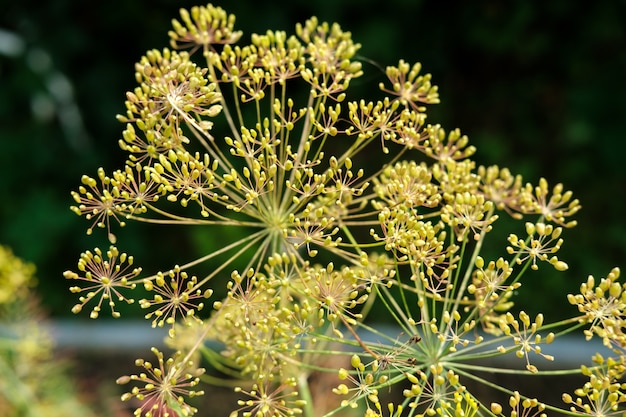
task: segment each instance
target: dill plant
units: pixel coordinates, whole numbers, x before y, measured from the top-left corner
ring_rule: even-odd
[[[100,228],[107,232],[112,247],[83,252],[76,270],[64,272],[79,300],[72,311],[88,309],[93,319],[106,310],[118,318],[117,302],[135,303],[133,291],[142,286],[150,295],[137,301],[153,327],[169,327],[170,357],[153,347],[156,361],[138,359],[139,373],[122,377],[117,382],[134,386],[122,398],[139,400],[136,416],[185,416],[197,413],[192,399],[213,383],[230,383],[239,399],[231,416],[327,416],[345,412],[367,416],[498,416],[543,415],[549,412],[602,416],[622,413],[624,348],[622,326],[625,293],[616,268],[597,284],[591,276],[569,300],[581,313],[555,323],[513,307],[513,299],[528,269],[552,268],[566,272],[568,264],[557,257],[564,229],[577,225],[572,218],[581,205],[560,183],[551,187],[544,178],[534,186],[502,166],[479,166],[471,159],[476,150],[459,130],[426,123],[426,106],[440,102],[437,89],[419,65],[401,61],[386,68],[379,100],[351,96],[350,83],[364,73],[356,54],[360,47],[342,27],[312,18],[296,26],[295,34],[269,30],[243,45],[232,14],[211,5],[184,10],[173,24],[170,48],[150,50],[134,67],[138,87],[126,94],[126,112],[117,118],[126,125],[118,145],[129,154],[125,166],[108,174],[100,167],[96,177],[83,176],[72,210],[90,221],[88,233]],[[115,228],[131,221],[199,228],[210,234],[219,227],[231,230],[232,239],[199,259],[188,259],[155,274],[147,274],[116,246]],[[546,404],[515,389],[491,383],[484,375],[514,372],[542,377],[554,372],[541,367],[556,358],[543,351],[557,336],[582,328],[588,338],[601,337],[612,357],[595,356],[595,365],[557,371],[561,374],[585,374],[590,381],[572,394],[563,394],[563,404]],[[508,394],[509,404],[490,403],[465,387],[471,380]],[[502,215],[516,219],[506,241],[495,243],[488,237]],[[481,365],[479,359],[508,355],[522,365],[502,368]],[[312,388],[312,375],[326,375],[333,385],[321,393]],[[480,252],[487,245],[501,249],[497,259],[484,259]],[[379,392],[399,390],[399,401],[382,403]],[[394,335],[379,328],[380,318],[398,328]],[[219,263],[199,276],[189,273],[212,262]],[[205,362],[226,378],[205,373]]]
[[[9,247],[0,244],[0,376],[0,413],[6,417],[90,417],[95,415],[76,389],[75,382],[68,375],[71,364],[67,358],[61,358],[55,347],[53,334],[45,324],[46,317],[40,306],[36,290],[35,266],[24,261],[15,255]]]

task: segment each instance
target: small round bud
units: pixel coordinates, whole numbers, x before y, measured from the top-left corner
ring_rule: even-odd
[[[493,402],[492,404],[491,402],[490,408],[493,414],[499,415],[502,413],[503,409],[503,407],[498,403]]]

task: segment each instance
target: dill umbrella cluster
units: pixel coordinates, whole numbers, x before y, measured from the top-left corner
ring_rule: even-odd
[[[79,298],[73,312],[89,309],[92,319],[106,311],[118,318],[116,303],[135,303],[134,292],[139,286],[151,295],[136,302],[153,326],[169,328],[168,344],[176,351],[170,358],[153,348],[157,363],[139,359],[140,373],[119,378],[118,383],[136,384],[122,398],[138,401],[137,416],[190,416],[197,412],[193,398],[213,383],[230,383],[240,400],[233,404],[231,416],[257,417],[355,415],[372,416],[532,416],[552,412],[603,416],[622,413],[625,387],[619,382],[624,370],[624,293],[617,268],[597,286],[592,277],[568,300],[580,310],[569,319],[550,324],[541,314],[531,318],[523,309],[513,309],[513,299],[527,269],[551,268],[566,272],[568,264],[557,256],[565,229],[577,225],[572,217],[581,206],[560,183],[550,187],[544,178],[535,186],[501,166],[478,166],[472,158],[476,150],[459,130],[427,123],[427,106],[439,103],[438,89],[418,63],[399,62],[388,66],[373,98],[355,96],[350,84],[364,73],[357,54],[360,47],[342,27],[312,18],[296,26],[294,35],[272,30],[252,36],[246,45],[232,15],[211,5],[182,10],[170,31],[171,47],[147,52],[134,68],[138,86],[126,96],[126,112],[117,118],[126,125],[118,144],[128,155],[125,166],[110,173],[100,167],[96,177],[83,176],[71,210],[89,221],[88,233],[104,228],[112,247],[83,252],[76,270],[65,272]],[[588,375],[590,381],[559,404],[545,404],[511,387],[502,387],[484,378],[486,373],[551,375],[541,367],[556,357],[543,351],[556,337],[579,328],[605,341],[611,357],[596,356],[595,365],[557,372]],[[149,275],[117,247],[115,228],[134,221],[206,230],[229,229],[217,250]],[[510,395],[509,404],[492,403],[465,387],[472,380]],[[489,367],[479,360],[506,355],[512,357],[511,367]],[[506,241],[497,242],[490,232],[497,227],[513,227]],[[500,249],[500,257],[485,260],[481,252],[487,244]],[[312,384],[323,375],[331,382],[323,393]],[[397,392],[395,401],[384,403],[379,393]],[[219,264],[199,276],[191,274],[211,262]],[[500,215],[518,220],[499,223]]]

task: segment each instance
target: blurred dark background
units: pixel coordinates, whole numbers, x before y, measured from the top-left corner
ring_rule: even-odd
[[[478,148],[478,162],[506,166],[532,183],[545,176],[551,185],[562,181],[582,202],[578,228],[565,231],[565,243],[560,257],[571,265],[567,273],[553,274],[549,267],[532,274],[520,291],[522,298],[533,302],[527,310],[561,315],[569,312],[563,291],[574,291],[589,273],[601,278],[614,266],[626,266],[626,175],[624,171],[626,108],[623,101],[626,96],[626,1],[575,2],[568,0],[513,2],[483,0],[457,3],[412,0],[361,0],[273,1],[241,0],[213,2],[237,16],[237,26],[248,40],[251,33],[275,28],[293,33],[294,25],[313,15],[330,22],[337,22],[363,46],[359,54],[383,67],[403,59],[411,63],[419,60],[438,86],[442,103],[429,109],[429,123],[442,123],[448,130],[459,127]],[[177,17],[179,8],[203,3],[170,0],[91,2],[72,0],[39,1],[27,0],[3,3],[0,22],[0,244],[10,245],[18,256],[37,264],[40,289],[47,307],[54,316],[67,316],[75,300],[61,274],[65,269],[74,268],[80,252],[97,246],[108,247],[102,232],[85,237],[86,222],[69,211],[70,191],[78,187],[82,173],[94,176],[99,165],[109,172],[122,166],[124,156],[117,145],[123,127],[114,116],[124,111],[124,94],[135,87],[133,64],[149,49],[167,47],[171,19]],[[120,249],[132,253],[142,266],[157,258],[162,268],[204,252],[197,244],[212,240],[163,228],[157,234],[135,223],[119,233]],[[365,79],[382,75],[376,66],[365,63]]]

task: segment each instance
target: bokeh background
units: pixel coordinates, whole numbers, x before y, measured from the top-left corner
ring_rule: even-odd
[[[278,1],[236,0],[213,2],[237,16],[237,26],[248,35],[271,28],[293,32],[294,25],[313,15],[330,22],[339,22],[362,46],[365,75],[360,82],[376,87],[383,67],[403,59],[409,62],[420,61],[440,89],[441,104],[429,109],[429,123],[440,123],[448,129],[459,127],[478,149],[478,162],[506,166],[532,183],[545,176],[551,185],[562,181],[582,202],[578,228],[566,231],[561,257],[571,265],[567,274],[553,274],[546,268],[532,275],[520,292],[527,311],[541,311],[558,316],[569,311],[563,292],[574,291],[587,275],[604,276],[614,266],[626,266],[626,135],[626,81],[626,2],[605,0],[590,2],[565,0],[509,2],[490,0],[454,3],[418,0],[302,0]],[[85,236],[86,222],[69,211],[70,191],[78,187],[82,173],[94,176],[101,165],[109,172],[122,166],[125,157],[116,145],[123,128],[114,115],[124,112],[124,94],[135,87],[133,66],[148,49],[167,47],[171,19],[178,16],[178,9],[199,3],[173,0],[91,2],[75,0],[33,1],[2,1],[0,21],[0,242],[13,248],[15,254],[35,264],[45,307],[55,317],[66,317],[75,300],[61,272],[74,267],[80,253],[96,246],[107,247],[103,232],[91,237]],[[161,265],[179,263],[218,244],[209,231],[204,236],[163,228],[156,231],[134,224],[121,232],[119,249],[132,253],[143,266],[157,259]]]

